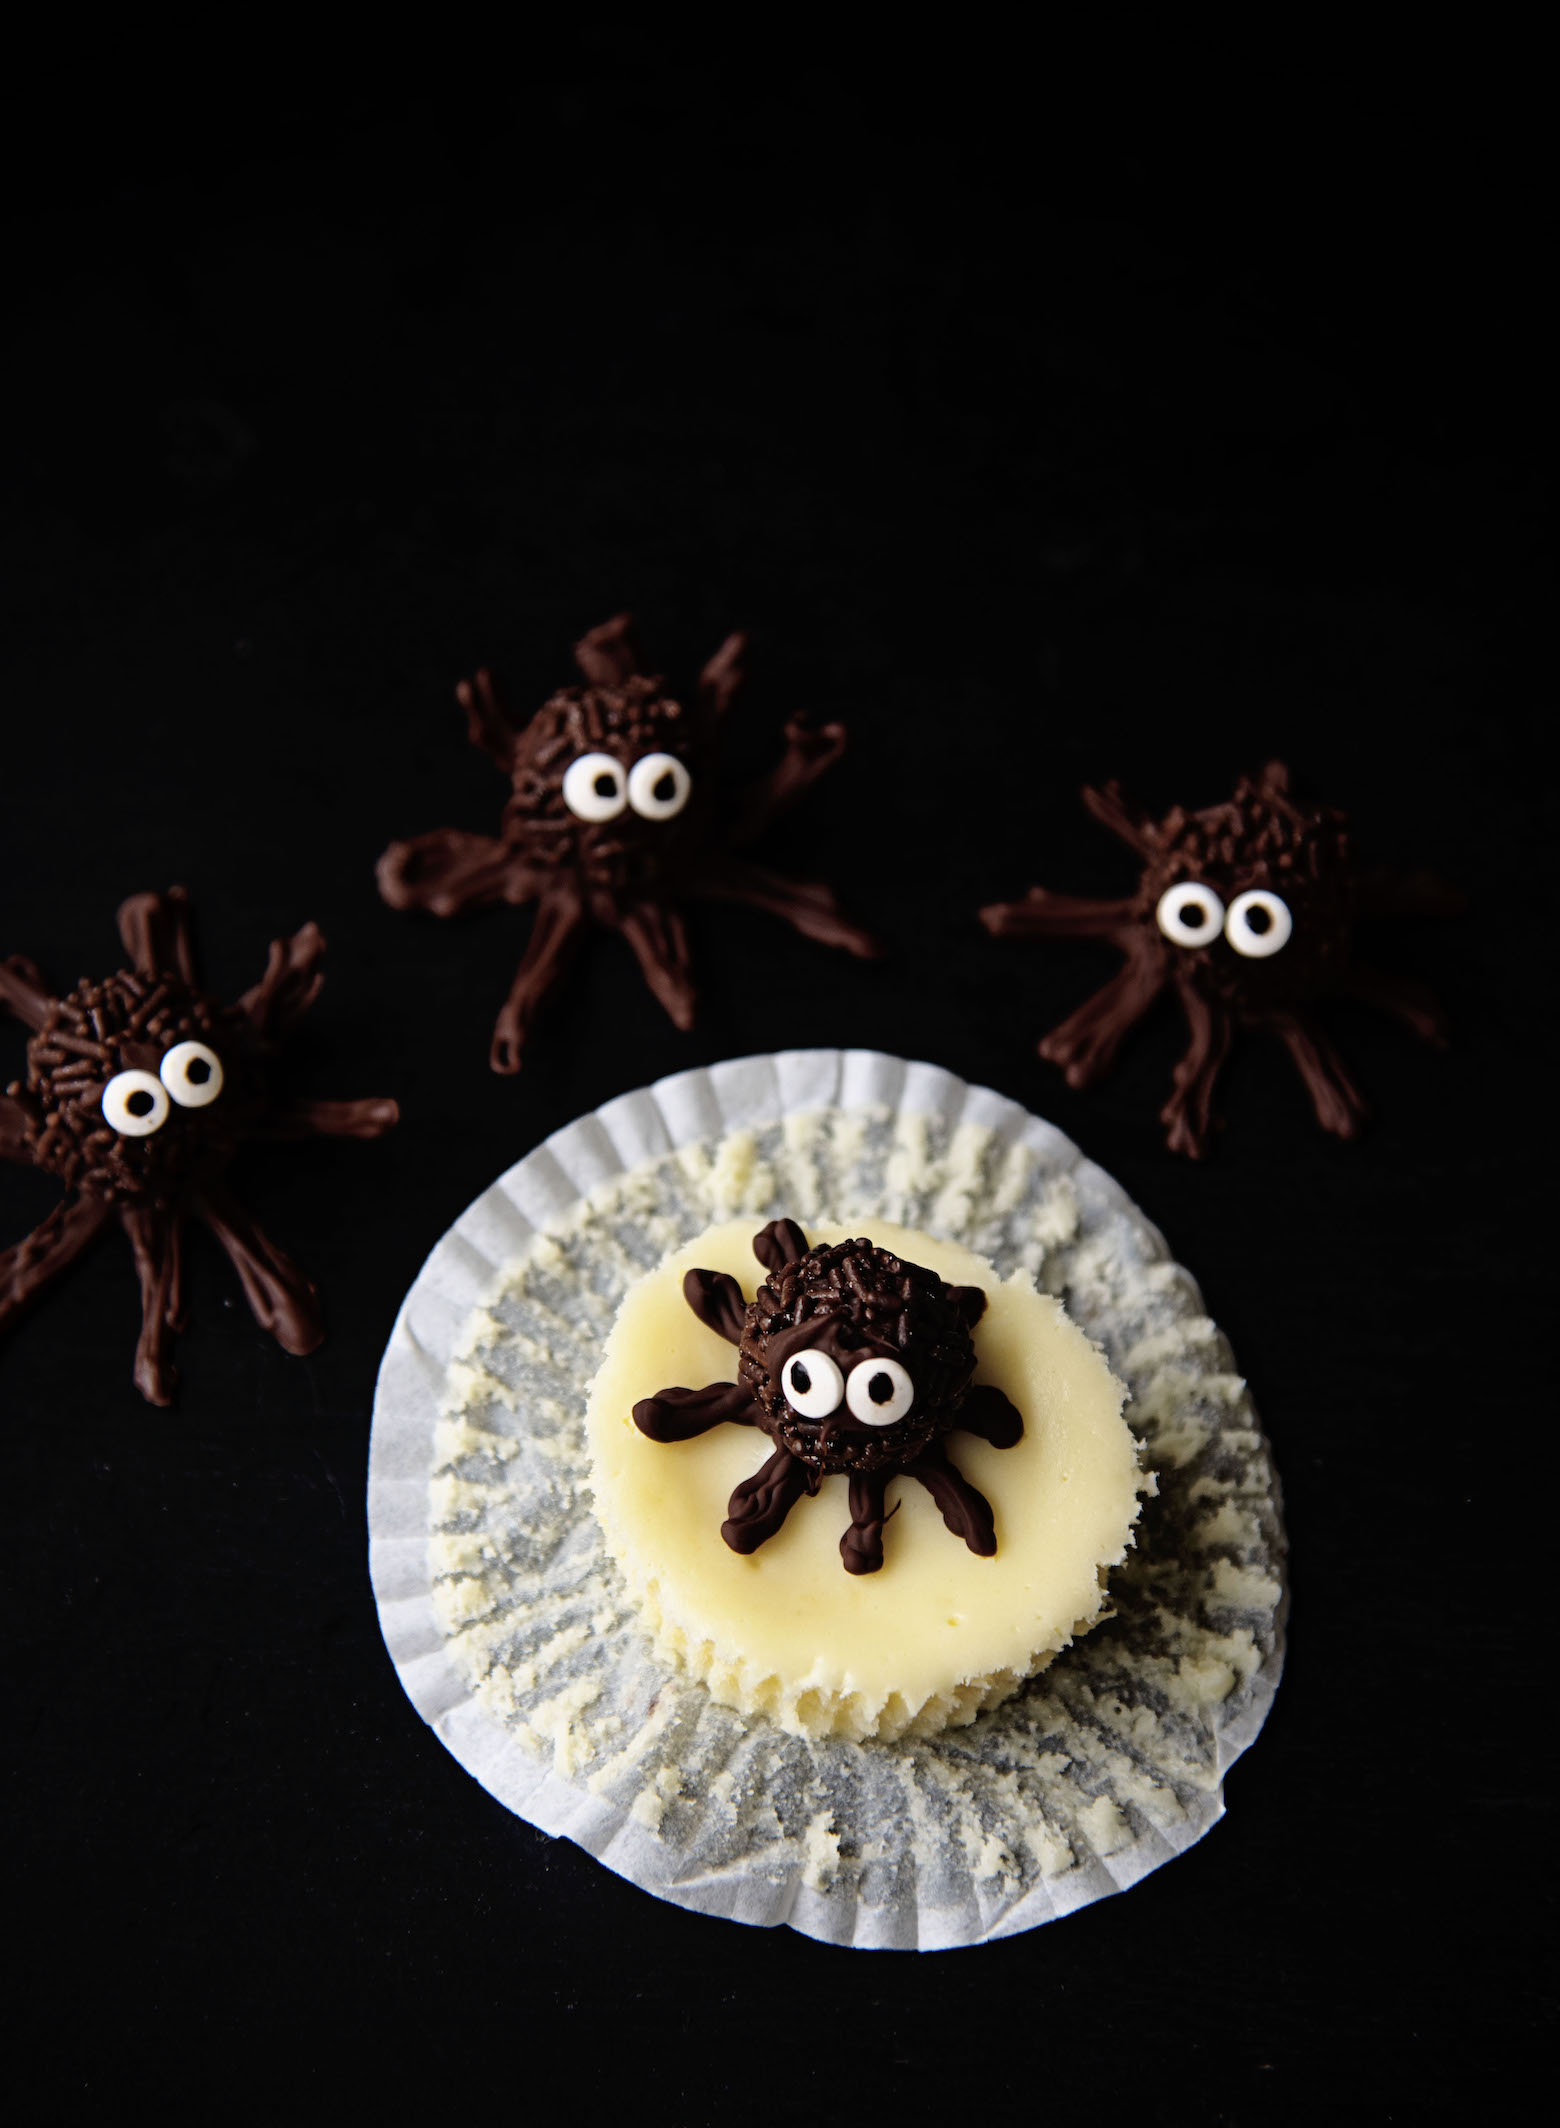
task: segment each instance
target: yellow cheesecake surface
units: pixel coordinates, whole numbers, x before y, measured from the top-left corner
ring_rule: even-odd
[[[998,1386],[1024,1416],[1023,1440],[1002,1451],[957,1428],[945,1438],[951,1459],[994,1508],[997,1554],[981,1559],[947,1529],[928,1491],[911,1477],[891,1480],[882,1570],[865,1576],[845,1573],[837,1545],[850,1520],[844,1476],[823,1477],[817,1497],[798,1500],[781,1530],[747,1558],[732,1551],[720,1537],[730,1492],[772,1453],[771,1439],[756,1426],[725,1424],[691,1441],[660,1445],[637,1430],[631,1407],[662,1388],[736,1380],[736,1348],[699,1322],[682,1298],[682,1275],[693,1266],[732,1273],[750,1301],[765,1276],[751,1249],[758,1223],[749,1218],[713,1227],[667,1259],[625,1294],[589,1396],[587,1428],[595,1509],[610,1549],[659,1648],[704,1682],[717,1700],[805,1735],[887,1740],[967,1722],[1012,1692],[1102,1614],[1107,1570],[1126,1556],[1145,1481],[1122,1409],[1126,1392],[1093,1344],[1022,1270],[1004,1283],[986,1260],[957,1245],[875,1219],[852,1227],[807,1225],[811,1245],[857,1234],[955,1284],[981,1286],[989,1303],[974,1332],[978,1382]]]

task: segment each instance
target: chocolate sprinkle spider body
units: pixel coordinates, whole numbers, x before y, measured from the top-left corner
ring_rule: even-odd
[[[754,1252],[769,1274],[750,1305],[729,1274],[695,1269],[684,1278],[684,1297],[701,1321],[738,1347],[738,1380],[695,1390],[671,1388],[634,1405],[634,1423],[651,1439],[668,1443],[696,1437],[724,1421],[758,1425],[776,1445],[766,1463],[733,1491],[721,1536],[737,1553],[750,1554],[779,1530],[798,1497],[816,1493],[824,1474],[848,1476],[851,1521],[839,1544],[846,1571],[862,1575],[883,1566],[886,1486],[896,1476],[914,1477],[931,1492],[949,1529],[981,1557],[993,1554],[997,1544],[990,1505],[949,1460],[943,1436],[960,1427],[1004,1449],[1022,1438],[1023,1418],[997,1388],[971,1383],[976,1358],[971,1334],[987,1303],[979,1288],[947,1286],[937,1275],[858,1238],[810,1248],[799,1225],[777,1219],[755,1236]]]
[[[1433,997],[1413,980],[1363,964],[1355,953],[1356,926],[1367,918],[1454,914],[1461,900],[1423,874],[1400,880],[1356,871],[1345,816],[1292,798],[1286,765],[1271,761],[1257,778],[1240,780],[1231,801],[1193,813],[1177,807],[1159,821],[1129,803],[1115,783],[1083,793],[1087,808],[1131,848],[1143,867],[1136,891],[1118,900],[1079,899],[1032,887],[1024,900],[982,908],[981,921],[995,937],[1102,939],[1123,951],[1126,964],[1116,977],[1038,1044],[1041,1056],[1061,1066],[1071,1086],[1085,1088],[1109,1071],[1126,1037],[1165,991],[1175,992],[1190,1036],[1162,1116],[1171,1150],[1202,1158],[1212,1144],[1214,1088],[1237,1028],[1270,1032],[1286,1044],[1323,1129],[1345,1139],[1356,1137],[1366,1114],[1365,1103],[1315,1011],[1329,997],[1357,998],[1391,1012],[1427,1042],[1445,1044],[1445,1019]]]
[[[731,635],[703,669],[691,708],[667,694],[662,679],[642,674],[624,614],[592,630],[574,649],[584,684],[559,690],[523,728],[509,722],[486,670],[457,688],[471,739],[512,783],[496,838],[446,828],[389,846],[376,869],[381,896],[392,906],[446,917],[502,902],[537,905],[530,940],[494,1031],[489,1059],[495,1072],[515,1072],[539,1011],[591,925],[614,929],[628,940],[648,986],[680,1030],[692,1027],[696,997],[681,904],[693,899],[723,899],[771,911],[810,938],[866,958],[878,953],[874,938],[844,917],[826,885],[792,880],[751,862],[745,848],[841,756],[846,732],[836,723],[815,730],[798,718],[786,725],[786,753],[764,778],[734,795],[717,794],[715,772],[719,727],[742,682],[743,636]]]
[[[0,1331],[114,1219],[130,1243],[141,1287],[142,1321],[133,1377],[144,1398],[157,1405],[170,1403],[177,1381],[170,1346],[182,1319],[183,1228],[191,1217],[202,1220],[229,1254],[255,1317],[289,1353],[307,1354],[324,1336],[318,1293],[304,1272],[264,1233],[231,1190],[226,1171],[245,1141],[320,1136],[378,1137],[397,1121],[394,1100],[279,1101],[268,1084],[270,1057],[319,995],[325,940],[313,923],[272,946],[264,976],[234,1006],[219,1005],[196,982],[185,892],[133,896],[118,912],[122,941],[133,966],[54,998],[33,964],[18,955],[0,964],[0,1000],[30,1028],[26,1076],[0,1095],[0,1154],[55,1175],[66,1187],[62,1201],[26,1240],[0,1253]]]

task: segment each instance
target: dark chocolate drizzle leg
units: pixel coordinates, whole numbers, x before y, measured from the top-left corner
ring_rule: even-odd
[[[1372,967],[1357,965],[1349,970],[1344,986],[1347,995],[1391,1014],[1422,1039],[1438,1047],[1446,1047],[1449,1036],[1449,1026],[1446,1014],[1427,987],[1411,977],[1383,972]]]
[[[1229,1013],[1220,1005],[1211,1003],[1189,984],[1176,985],[1191,1037],[1186,1052],[1174,1068],[1172,1093],[1161,1112],[1161,1120],[1166,1124],[1168,1148],[1198,1160],[1206,1154],[1212,1137],[1212,1104],[1217,1079],[1229,1050],[1233,1032]]]
[[[844,727],[834,722],[817,729],[801,719],[792,719],[785,728],[786,749],[781,758],[769,771],[737,793],[731,801],[728,832],[729,847],[740,850],[766,830],[781,815],[792,808],[843,755],[847,741]]]
[[[640,673],[640,663],[631,635],[631,616],[624,611],[592,629],[574,646],[574,659],[588,685],[605,688],[617,688]]]
[[[136,1349],[133,1379],[145,1400],[156,1406],[170,1405],[179,1380],[170,1352],[173,1335],[182,1325],[182,1215],[146,1207],[127,1206],[121,1210],[120,1218],[133,1252],[141,1290],[142,1326]]]
[[[631,1410],[636,1427],[653,1441],[668,1443],[696,1438],[724,1422],[751,1424],[755,1422],[754,1399],[746,1383],[714,1383],[701,1389],[669,1388],[635,1404]]]
[[[647,986],[680,1031],[688,1032],[694,1024],[697,994],[691,975],[690,957],[685,927],[676,910],[646,900],[623,914],[618,927],[633,949]]]
[[[992,1510],[983,1495],[966,1481],[948,1457],[941,1443],[935,1441],[905,1474],[918,1479],[932,1495],[950,1532],[964,1539],[970,1550],[979,1556],[991,1556],[997,1551]]]
[[[999,1450],[1015,1446],[1024,1434],[1023,1416],[1001,1390],[990,1384],[977,1384],[969,1390],[956,1418],[956,1426],[976,1435]]]
[[[1052,894],[1033,886],[1019,902],[986,905],[979,912],[980,920],[992,937],[1026,940],[1061,938],[1104,939],[1121,942],[1132,926],[1134,904],[1129,900],[1099,901]]]
[[[852,1476],[849,1481],[850,1525],[840,1539],[839,1550],[846,1571],[854,1576],[875,1572],[882,1568],[884,1558],[883,1541],[886,1490],[890,1473],[880,1471],[862,1476]]]
[[[273,940],[269,948],[266,970],[258,982],[238,1000],[238,1009],[250,1019],[257,1032],[269,1040],[280,1040],[296,1026],[315,1003],[324,985],[322,966],[327,944],[318,926],[311,921],[286,940]]]
[[[756,1258],[770,1273],[781,1273],[788,1264],[798,1260],[807,1253],[808,1245],[804,1231],[796,1222],[788,1218],[781,1218],[770,1222],[753,1238],[753,1251]]]
[[[451,829],[435,831],[390,845],[378,861],[375,877],[382,897],[391,908],[426,911],[440,918],[503,902],[517,905],[533,897],[540,882],[535,870],[519,861],[510,846],[500,839]]]
[[[780,1530],[795,1500],[816,1487],[816,1475],[783,1447],[776,1449],[757,1473],[737,1486],[729,1498],[727,1518],[720,1533],[729,1547],[741,1555],[749,1555]]]
[[[0,962],[0,999],[18,1019],[34,1031],[41,1028],[53,1002],[35,965],[23,956],[14,955]]]
[[[1346,1140],[1357,1136],[1367,1113],[1366,1104],[1330,1040],[1322,1030],[1298,1014],[1276,1016],[1272,1024],[1288,1048],[1311,1099],[1317,1121],[1324,1130]]]
[[[684,1299],[699,1321],[732,1344],[740,1344],[746,1319],[747,1304],[737,1281],[727,1273],[694,1268],[685,1273],[682,1285]]]
[[[1091,814],[1140,858],[1147,856],[1154,847],[1160,826],[1149,813],[1126,798],[1117,782],[1113,779],[1101,788],[1085,787],[1082,793],[1082,803]]]
[[[729,706],[743,683],[745,676],[743,661],[748,638],[741,632],[732,632],[704,665],[698,681],[698,698],[702,708],[713,717],[719,718]]]
[[[1086,1087],[1108,1070],[1127,1036],[1148,1011],[1164,986],[1164,972],[1157,954],[1135,948],[1121,971],[1037,1045],[1041,1056],[1062,1068],[1068,1084],[1078,1089]]]
[[[399,1106],[393,1099],[372,1097],[358,1100],[328,1100],[298,1099],[276,1109],[266,1118],[263,1135],[276,1141],[318,1137],[341,1137],[368,1140],[382,1136],[399,1121]]]
[[[756,907],[783,919],[804,936],[863,958],[879,958],[883,949],[874,936],[844,917],[831,890],[819,882],[798,882],[743,860],[730,859],[701,875],[692,884],[691,890],[708,899],[728,900]]]
[[[23,1241],[0,1253],[0,1331],[4,1329],[33,1301],[52,1278],[63,1269],[95,1238],[109,1217],[109,1207],[87,1196],[71,1195],[58,1204]]]
[[[578,896],[559,888],[546,895],[539,904],[527,948],[495,1026],[489,1061],[495,1071],[507,1074],[519,1071],[524,1044],[544,1001],[560,977],[581,940],[585,918]]]
[[[459,681],[454,692],[466,715],[468,739],[473,746],[487,755],[502,774],[509,775],[512,769],[517,736],[499,701],[490,671],[482,667],[471,682]]]
[[[138,973],[149,978],[173,975],[192,988],[196,982],[188,899],[185,889],[173,887],[166,894],[144,893],[126,899],[117,915],[122,942]]]
[[[290,1353],[301,1356],[313,1351],[323,1339],[324,1331],[317,1289],[298,1265],[266,1235],[245,1209],[219,1185],[206,1185],[194,1205],[233,1262],[254,1318]]]

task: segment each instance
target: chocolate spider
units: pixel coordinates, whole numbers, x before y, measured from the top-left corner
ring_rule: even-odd
[[[691,712],[665,692],[662,679],[641,674],[625,613],[593,629],[574,648],[584,685],[560,689],[520,731],[508,721],[486,670],[457,688],[471,739],[513,783],[497,838],[446,828],[389,846],[376,867],[381,896],[393,907],[449,916],[500,902],[538,904],[528,945],[494,1031],[489,1061],[496,1072],[514,1072],[538,1012],[590,923],[617,929],[633,948],[647,985],[680,1030],[692,1027],[696,997],[679,901],[701,898],[734,901],[771,911],[809,938],[869,958],[880,950],[872,936],[845,919],[827,886],[790,880],[738,854],[840,757],[846,741],[841,724],[814,729],[796,717],[785,726],[786,752],[765,777],[727,799],[716,795],[715,762],[718,727],[742,680],[743,636],[733,633],[703,668]]]
[[[1210,1147],[1214,1087],[1237,1027],[1272,1032],[1286,1043],[1323,1129],[1349,1140],[1359,1133],[1366,1104],[1311,1008],[1332,995],[1358,998],[1391,1012],[1428,1042],[1445,1044],[1445,1018],[1432,996],[1412,978],[1384,973],[1353,958],[1357,919],[1453,913],[1457,896],[1424,874],[1398,880],[1355,872],[1344,815],[1292,799],[1287,766],[1270,761],[1257,779],[1241,779],[1231,800],[1192,814],[1178,806],[1159,821],[1128,803],[1115,783],[1082,793],[1086,807],[1132,849],[1144,866],[1135,892],[1118,900],[1075,899],[1032,887],[1023,901],[984,907],[980,919],[995,937],[1107,939],[1127,956],[1122,972],[1038,1044],[1041,1055],[1062,1067],[1070,1085],[1083,1089],[1108,1071],[1125,1037],[1167,987],[1176,989],[1191,1035],[1162,1115],[1171,1149],[1198,1159]]]
[[[777,1532],[801,1494],[815,1495],[824,1474],[848,1475],[851,1523],[839,1542],[844,1567],[855,1575],[882,1567],[885,1489],[893,1476],[915,1477],[931,1492],[948,1528],[981,1557],[997,1550],[991,1506],[949,1460],[942,1437],[958,1426],[1004,1449],[1021,1439],[1024,1419],[998,1388],[970,1383],[977,1362],[971,1333],[987,1304],[979,1287],[947,1286],[934,1272],[900,1259],[863,1238],[812,1247],[796,1222],[779,1218],[754,1237],[754,1254],[770,1275],[749,1305],[731,1275],[694,1268],[683,1279],[683,1294],[698,1319],[739,1348],[738,1382],[663,1390],[633,1407],[635,1425],[658,1443],[691,1439],[724,1421],[758,1425],[776,1445],[763,1467],[733,1490],[721,1536],[738,1554],[750,1554]]]
[[[226,1170],[243,1141],[317,1136],[378,1137],[399,1119],[393,1099],[277,1101],[267,1088],[269,1058],[320,993],[325,939],[313,923],[271,946],[264,976],[233,1006],[220,1005],[197,986],[184,890],[129,898],[119,910],[119,932],[134,969],[79,983],[63,997],[51,997],[34,965],[18,955],[0,964],[0,998],[29,1028],[26,1083],[12,1083],[0,1099],[0,1154],[44,1169],[64,1182],[67,1194],[29,1238],[0,1254],[0,1331],[116,1217],[130,1242],[140,1283],[143,1316],[133,1378],[149,1403],[167,1405],[178,1380],[168,1350],[182,1322],[182,1235],[188,1218],[202,1219],[230,1256],[255,1318],[292,1354],[310,1353],[324,1336],[317,1290],[301,1269],[272,1242],[229,1190]]]

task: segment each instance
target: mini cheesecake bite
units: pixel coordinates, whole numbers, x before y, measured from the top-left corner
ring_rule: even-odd
[[[603,1533],[658,1646],[726,1703],[805,1735],[887,1739],[964,1722],[1010,1694],[1102,1614],[1106,1574],[1131,1544],[1143,1473],[1122,1410],[1125,1392],[1094,1345],[1022,1271],[1006,1281],[970,1250],[875,1220],[870,1234],[776,1219],[756,1234],[750,1219],[715,1226],[667,1259],[626,1293],[589,1398],[587,1425],[594,1502]]]

